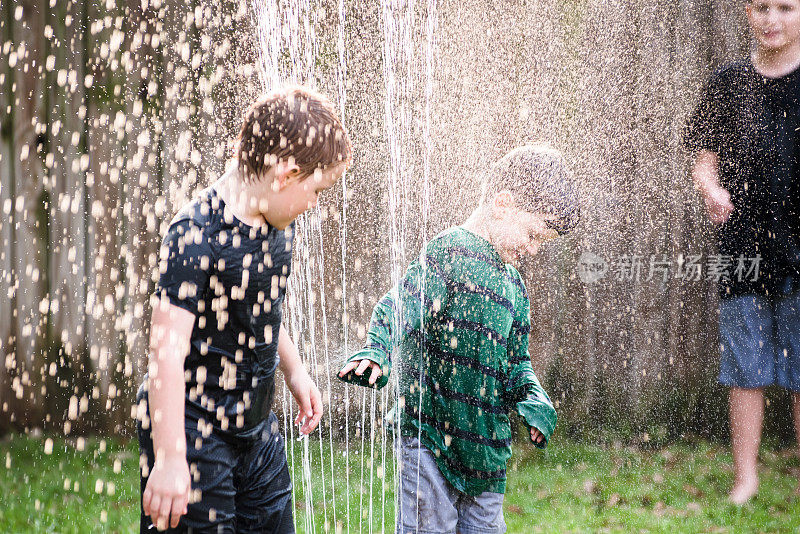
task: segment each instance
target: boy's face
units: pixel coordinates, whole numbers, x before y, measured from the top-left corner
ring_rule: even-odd
[[[746,5],[746,11],[751,30],[757,42],[759,48],[765,51],[779,51],[800,42],[800,0],[754,0]]]
[[[550,216],[539,213],[532,213],[514,208],[505,208],[497,218],[493,236],[493,244],[504,262],[517,266],[519,265],[523,257],[531,257],[538,253],[542,243],[558,237],[558,232],[554,229],[547,226],[546,221]]]
[[[292,170],[275,176],[266,186],[264,207],[261,211],[266,220],[273,226],[280,229],[285,228],[301,214],[317,205],[319,194],[333,186],[343,174],[349,165],[344,162],[324,170],[318,169],[310,176],[303,176],[296,167]]]

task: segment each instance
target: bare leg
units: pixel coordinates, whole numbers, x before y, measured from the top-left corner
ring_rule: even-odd
[[[734,485],[729,495],[730,501],[738,505],[745,504],[758,490],[757,456],[760,443],[764,409],[764,389],[746,389],[733,387],[730,392],[729,401],[732,441],[732,448],[735,478]]]
[[[800,392],[792,392],[792,409],[796,435],[798,446],[798,453],[800,453]],[[800,495],[800,479],[798,482],[797,494]]]

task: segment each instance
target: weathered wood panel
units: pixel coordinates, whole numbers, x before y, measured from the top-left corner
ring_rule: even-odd
[[[293,59],[308,81],[341,103],[355,147],[355,165],[318,211],[297,226],[302,233],[287,319],[331,401],[341,408],[342,389],[328,380],[342,356],[342,344],[359,345],[373,305],[404,266],[391,263],[412,258],[425,238],[465,219],[477,200],[479,175],[501,154],[522,142],[547,141],[563,150],[586,194],[585,221],[580,233],[547,248],[525,269],[533,300],[531,351],[536,371],[545,375],[568,425],[577,432],[617,425],[640,434],[654,425],[711,424],[707,399],[716,353],[713,284],[648,276],[650,257],[675,263],[679,256],[710,254],[709,229],[688,178],[688,159],[678,143],[682,124],[711,68],[747,50],[740,3],[721,0],[491,3],[473,0],[385,4],[359,1],[315,3],[273,2],[304,27],[282,35],[279,62],[289,72]],[[0,371],[0,431],[49,424],[68,432],[94,427],[125,432],[131,428],[130,402],[145,370],[149,305],[161,232],[179,205],[221,173],[243,109],[264,89],[258,75],[257,37],[251,2],[243,0],[124,0],[45,2],[10,0],[2,4],[2,141],[0,149],[1,273],[0,347],[5,365]],[[574,268],[584,252],[594,252],[609,263],[607,276],[592,285],[581,280]],[[622,259],[643,261],[639,280],[623,276]],[[401,48],[386,49],[387,37]],[[388,60],[395,77],[387,83]]]

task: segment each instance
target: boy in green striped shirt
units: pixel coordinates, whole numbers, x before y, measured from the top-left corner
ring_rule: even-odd
[[[397,532],[471,534],[506,531],[501,507],[506,486],[506,463],[511,454],[511,429],[507,413],[514,408],[530,428],[530,439],[539,447],[545,447],[556,423],[556,412],[532,369],[528,349],[530,305],[523,280],[515,267],[523,256],[534,256],[543,242],[570,231],[579,221],[578,199],[558,151],[540,146],[525,146],[513,150],[492,166],[484,180],[480,204],[464,224],[446,230],[427,243],[398,285],[388,292],[374,308],[365,348],[353,355],[338,374],[343,380],[370,387],[384,387],[394,366],[398,375],[399,400],[394,410],[400,431],[400,479]]]

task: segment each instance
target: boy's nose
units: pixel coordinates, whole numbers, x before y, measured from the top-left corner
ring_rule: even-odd
[[[780,20],[780,12],[776,9],[771,8],[767,10],[766,16],[766,20],[768,24],[777,24]]]

